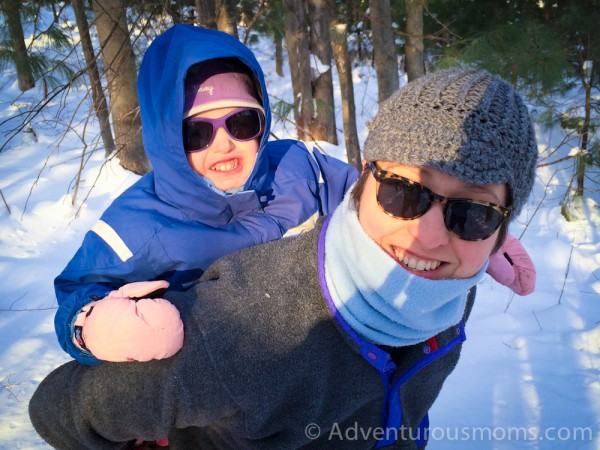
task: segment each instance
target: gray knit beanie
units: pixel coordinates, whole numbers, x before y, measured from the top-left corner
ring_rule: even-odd
[[[513,219],[518,216],[532,189],[538,153],[534,130],[526,107],[521,98],[506,81],[485,71],[449,69],[427,75],[414,81],[397,91],[383,103],[377,116],[372,124],[364,146],[364,158],[368,161],[391,161],[413,166],[428,166],[457,177],[465,182],[478,185],[508,183],[510,193]]]

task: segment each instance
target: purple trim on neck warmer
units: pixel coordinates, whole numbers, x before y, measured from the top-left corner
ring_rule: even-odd
[[[344,319],[336,307],[332,299],[331,294],[328,288],[325,273],[325,239],[331,216],[328,216],[325,221],[320,232],[318,243],[318,273],[320,286],[327,305],[331,312],[334,318],[342,328],[359,346],[361,356],[371,364],[374,368],[383,373],[395,371],[396,367],[389,354],[374,344],[368,342],[361,338],[350,326]]]
[[[325,239],[331,216],[328,216],[325,221],[320,232],[318,243],[318,261],[317,261],[319,281],[324,298],[334,318],[348,335],[358,344],[361,356],[373,367],[379,372],[385,389],[385,398],[382,407],[381,427],[385,430],[398,430],[401,426],[403,417],[400,396],[400,388],[409,379],[427,365],[446,354],[466,339],[462,319],[457,326],[457,337],[445,345],[427,355],[401,375],[392,383],[391,381],[397,366],[392,360],[390,354],[375,345],[364,340],[355,333],[336,308],[327,285],[325,274]],[[427,412],[418,427],[419,437],[416,442],[419,449],[426,445],[429,426],[429,420]],[[386,433],[385,437],[379,440],[375,448],[387,447],[395,442],[394,433]]]

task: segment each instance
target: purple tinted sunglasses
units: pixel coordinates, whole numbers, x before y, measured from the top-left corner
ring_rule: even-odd
[[[240,141],[248,141],[256,138],[263,133],[265,119],[261,110],[250,108],[239,108],[229,113],[222,117],[213,119],[207,118],[193,117],[183,122],[183,140],[184,148],[187,153],[196,152],[204,150],[211,145],[219,128],[224,128],[229,135],[234,139]]]

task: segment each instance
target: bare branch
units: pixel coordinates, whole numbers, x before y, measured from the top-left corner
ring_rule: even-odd
[[[77,211],[75,213],[73,220],[78,216],[80,212],[83,205],[84,205],[96,184],[104,168],[108,163],[112,161],[112,159],[118,156],[119,151],[117,151],[103,162],[94,181],[92,185],[88,190],[86,195],[78,207]],[[92,151],[90,154],[94,152]]]
[[[10,381],[10,377],[14,374],[9,374],[1,380],[0,381],[0,389],[3,389],[7,391],[11,397],[13,397],[17,402],[21,402],[21,401],[17,396],[17,395],[13,393],[12,388],[16,387],[17,386],[22,383],[11,383]]]
[[[260,0],[259,4],[256,12],[249,22],[247,23],[246,27],[246,31],[243,40],[244,45],[248,45],[248,43],[251,31],[255,24],[258,19],[265,15],[265,11],[267,7],[267,3],[266,0]]]
[[[41,311],[54,310],[58,309],[58,306],[51,306],[53,307],[35,308],[28,308],[14,309],[10,308],[8,309],[4,308],[0,308],[0,312],[26,312]]]
[[[544,193],[544,194],[538,204],[534,212],[529,218],[523,230],[518,238],[521,239],[525,233],[528,229],[533,219],[537,213],[540,209],[543,203],[546,198],[549,191],[549,188],[550,184],[554,178],[558,171],[558,168],[552,175],[548,181],[545,186]]]
[[[568,156],[561,158],[560,158],[557,160],[547,163],[538,164],[537,166],[538,168],[542,167],[546,167],[552,165],[557,164],[564,161],[571,159],[573,159],[577,156],[575,155],[568,155]]]

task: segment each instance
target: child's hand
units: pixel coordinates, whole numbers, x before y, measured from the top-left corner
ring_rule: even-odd
[[[135,298],[139,298],[167,288],[168,284],[165,280],[155,282],[143,282],[127,284],[118,290],[112,292],[105,298],[89,304],[83,308],[76,321],[75,326],[82,326],[83,341],[85,346],[96,358],[106,361],[120,362],[131,361],[144,361],[167,358],[175,354],[183,346],[183,325],[177,308],[168,301],[160,298],[142,298],[136,302]]]
[[[527,295],[533,292],[535,288],[536,276],[536,272],[535,267],[527,252],[518,239],[515,238],[509,234],[504,243],[498,251],[490,256],[490,261],[487,271],[495,280],[509,288],[519,295]]]

